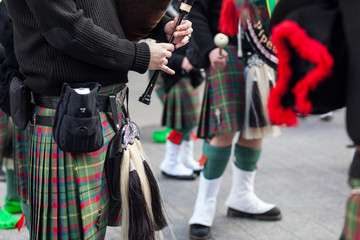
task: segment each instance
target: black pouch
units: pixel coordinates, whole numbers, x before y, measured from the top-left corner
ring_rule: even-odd
[[[59,102],[57,106],[53,128],[53,137],[59,148],[65,152],[76,153],[81,153],[92,152],[100,149],[103,144],[103,135],[102,128],[97,101],[97,92],[101,86],[97,83],[92,82],[90,83],[72,84],[64,83]],[[88,90],[88,92],[82,93],[83,90]]]
[[[11,80],[9,92],[10,98],[10,110],[11,114],[14,124],[22,130],[26,129],[27,126],[30,120],[33,105],[31,102],[31,92],[29,88],[15,75]]]

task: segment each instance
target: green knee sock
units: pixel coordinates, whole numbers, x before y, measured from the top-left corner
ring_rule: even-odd
[[[20,199],[18,195],[17,195],[15,191],[15,187],[14,183],[15,181],[14,170],[11,170],[7,169],[6,171],[6,175],[7,181],[6,179],[7,186],[7,190],[6,199],[9,201],[18,201],[19,203]]]
[[[231,154],[231,146],[227,147],[218,147],[210,145],[208,142],[204,141],[203,150],[203,154],[206,158],[206,160],[203,171],[204,177],[209,180],[219,178],[223,174],[225,170]]]
[[[261,148],[258,149],[250,148],[243,147],[236,144],[234,153],[236,161],[235,160],[235,165],[240,169],[246,171],[253,171],[256,169],[256,165],[260,157],[261,152]]]
[[[5,204],[4,209],[10,213],[20,213],[21,211],[20,202],[20,198],[17,194],[16,195],[14,182],[15,182],[14,170],[7,168],[6,171],[6,181],[7,187],[5,200]]]

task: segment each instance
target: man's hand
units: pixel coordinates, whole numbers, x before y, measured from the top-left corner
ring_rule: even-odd
[[[172,55],[173,50],[174,52],[174,48],[173,44],[167,43],[149,43],[150,53],[150,61],[148,69],[151,70],[161,70],[167,73],[172,75],[175,74],[175,71],[166,66],[168,64],[168,60]]]
[[[179,48],[187,44],[188,43],[190,38],[193,31],[192,24],[189,20],[183,20],[177,28],[175,33],[174,34],[174,39],[173,43],[176,43],[175,48]],[[165,26],[164,30],[167,36],[168,41],[169,40],[178,20],[178,16],[172,21],[168,22]]]
[[[223,48],[222,51],[222,55],[220,56],[219,52],[219,48],[216,48],[211,51],[210,50],[209,56],[209,60],[211,64],[211,67],[216,70],[224,70],[227,64],[228,58],[228,54]]]

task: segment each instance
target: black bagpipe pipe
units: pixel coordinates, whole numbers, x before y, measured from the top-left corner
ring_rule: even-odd
[[[183,0],[180,5],[179,10],[179,16],[178,20],[169,40],[169,43],[173,43],[174,38],[174,34],[176,31],[177,26],[179,26],[182,21],[184,17],[188,15],[191,9],[194,2],[194,0]],[[149,83],[148,83],[147,87],[142,95],[140,96],[139,101],[145,104],[149,105],[151,101],[151,95],[153,91],[158,77],[161,71],[162,70],[156,70],[152,76]]]

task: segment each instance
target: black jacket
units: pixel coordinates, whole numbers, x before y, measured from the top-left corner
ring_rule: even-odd
[[[9,16],[4,2],[0,2],[0,43],[2,48],[0,60],[0,107],[5,113],[10,114],[9,92],[9,87],[11,74],[21,75],[18,72],[18,63],[15,56],[13,38],[13,27],[11,19]]]
[[[101,1],[95,0],[78,1],[74,0],[65,1],[61,0],[48,0],[44,1],[34,0],[5,0],[6,5],[14,24],[14,30],[15,52],[22,72],[26,77],[25,83],[33,92],[43,95],[60,95],[61,89],[64,82],[98,82],[103,86],[128,82],[127,75],[130,70],[143,73],[147,70],[150,58],[150,50],[146,43],[137,43],[126,40],[118,16],[114,0],[105,0]],[[169,19],[163,18],[149,37],[165,39],[163,28]]]

